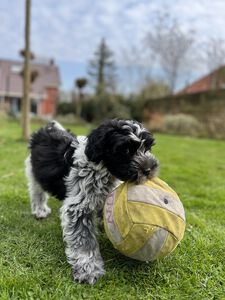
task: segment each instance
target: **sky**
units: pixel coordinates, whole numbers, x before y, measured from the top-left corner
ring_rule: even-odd
[[[73,88],[74,78],[86,76],[87,70],[87,63],[92,57],[94,51],[102,38],[105,37],[109,46],[115,52],[115,59],[119,72],[119,76],[123,77],[124,73],[123,69],[125,62],[125,56],[132,46],[140,44],[147,32],[151,29],[152,17],[155,11],[166,9],[175,17],[180,20],[183,31],[194,28],[197,38],[202,39],[209,37],[214,37],[225,38],[225,0],[219,0],[119,0],[79,0],[75,1],[67,0],[32,0],[31,46],[32,50],[36,56],[49,58],[53,57],[60,69],[61,76],[62,88],[66,90]],[[0,32],[0,58],[19,59],[18,51],[24,47],[24,6],[25,0],[0,0],[0,17],[1,21]],[[122,83],[120,87],[122,90],[128,83],[127,79],[121,79]],[[196,70],[195,74],[199,75],[203,70]],[[180,85],[184,84],[185,78],[180,81]],[[131,63],[139,65],[138,60]]]

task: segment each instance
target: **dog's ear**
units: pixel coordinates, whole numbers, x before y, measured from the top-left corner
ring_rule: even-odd
[[[145,131],[141,133],[141,138],[145,140],[144,144],[147,149],[151,149],[151,147],[155,145],[155,140],[151,132],[147,131]]]
[[[113,129],[112,127],[107,125],[108,124],[102,124],[102,125],[92,131],[88,137],[87,147],[86,145],[85,153],[88,159],[89,160],[93,162],[98,163],[102,160],[103,160],[103,156],[106,150],[106,148],[107,142],[110,137],[111,132],[112,134]]]

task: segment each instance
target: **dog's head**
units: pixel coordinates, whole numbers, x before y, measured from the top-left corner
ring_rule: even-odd
[[[152,153],[150,153],[151,148],[154,144],[154,139],[151,133],[139,123],[135,121],[114,119],[103,123],[96,129],[94,129],[88,137],[87,147],[86,145],[85,153],[88,159],[93,162],[98,163],[102,161],[112,175],[123,181],[133,181],[139,183],[156,175],[158,168],[158,162]]]

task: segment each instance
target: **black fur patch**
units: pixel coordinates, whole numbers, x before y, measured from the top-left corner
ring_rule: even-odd
[[[56,128],[49,123],[46,127],[42,128],[36,132],[32,134],[30,141],[31,157],[32,170],[35,177],[44,190],[61,200],[65,199],[66,191],[66,187],[64,182],[64,178],[68,175],[73,162],[72,157],[75,148],[70,145],[76,138],[74,135],[66,131],[60,130]]]

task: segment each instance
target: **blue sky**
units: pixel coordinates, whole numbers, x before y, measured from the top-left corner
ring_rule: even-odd
[[[33,52],[38,56],[43,57],[53,57],[60,68],[62,84],[62,88],[67,89],[72,88],[75,77],[86,76],[87,64],[102,37],[106,38],[109,45],[115,54],[115,58],[119,71],[119,76],[124,77],[120,88],[122,89],[130,83],[124,72],[123,67],[125,63],[125,54],[133,45],[138,45],[145,35],[147,31],[151,29],[151,18],[155,11],[165,8],[174,16],[179,19],[183,30],[195,29],[197,38],[202,39],[209,37],[216,37],[225,38],[225,0],[162,0],[94,0],[79,0],[75,1],[67,0],[60,1],[54,0],[32,0],[32,27],[31,44]],[[23,48],[24,43],[23,39],[24,23],[24,0],[9,1],[7,0],[0,0],[0,17],[1,21],[0,32],[0,58],[18,58],[18,50]],[[141,62],[132,60],[131,64],[135,65]],[[204,70],[196,70],[196,75],[200,74]],[[184,76],[180,83],[184,83],[185,79]]]

